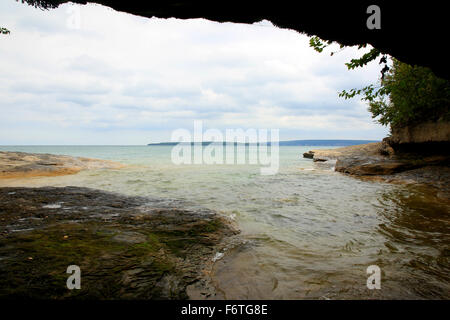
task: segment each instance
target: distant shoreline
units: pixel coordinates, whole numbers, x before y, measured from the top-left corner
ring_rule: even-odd
[[[348,146],[364,144],[376,142],[380,142],[380,140],[292,140],[288,141],[280,141],[278,146]],[[194,142],[162,142],[158,143],[150,143],[146,146],[174,146],[180,143],[183,144],[194,144]],[[234,142],[235,145],[258,145],[258,143],[240,143]],[[201,142],[203,146],[213,143],[212,141],[205,141]],[[227,142],[222,142],[222,144],[227,144]],[[270,141],[266,144],[271,145]],[[221,142],[215,142],[220,143]]]

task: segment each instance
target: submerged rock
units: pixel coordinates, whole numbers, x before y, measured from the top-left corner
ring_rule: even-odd
[[[140,197],[130,197],[88,188],[70,187],[47,187],[43,188],[0,188],[0,274],[0,298],[39,298],[62,299],[66,298],[101,299],[187,299],[186,287],[200,281],[204,283],[216,253],[224,250],[238,232],[218,215],[208,209],[192,210],[183,209],[180,202]],[[66,273],[68,265],[78,265],[81,270],[81,290],[68,290],[65,284],[70,275]],[[50,205],[57,203],[60,207]]]

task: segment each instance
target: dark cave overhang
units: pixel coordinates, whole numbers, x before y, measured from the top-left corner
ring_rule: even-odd
[[[333,1],[287,1],[281,0],[268,2],[252,1],[242,1],[147,0],[128,0],[124,1],[112,0],[17,0],[43,8],[51,8],[67,2],[83,4],[95,3],[110,7],[116,10],[144,17],[173,18],[185,19],[194,18],[203,18],[219,22],[252,23],[267,19],[278,27],[291,29],[310,35],[316,35],[325,40],[336,41],[344,45],[370,44],[381,51],[409,64],[429,67],[440,77],[450,79],[450,70],[447,62],[448,56],[445,46],[448,28],[447,26],[448,14],[444,7],[444,1],[413,2],[400,0],[392,1],[361,0]],[[366,26],[366,21],[369,16],[366,12],[368,5],[377,4],[381,10],[381,30],[369,30]]]

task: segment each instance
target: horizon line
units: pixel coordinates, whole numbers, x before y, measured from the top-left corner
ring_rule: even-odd
[[[163,144],[172,143],[170,144],[185,143],[201,143],[199,142],[207,143],[211,143],[214,141],[200,141],[180,142],[163,141],[159,142],[152,142],[144,144],[0,144],[0,147],[7,147],[22,146],[24,147],[29,146],[33,146],[37,147],[42,146],[143,146]],[[279,143],[292,142],[298,142],[319,141],[354,141],[375,142],[379,142],[383,140],[381,139],[323,139],[297,139],[293,140],[280,140]],[[235,141],[229,141],[229,143],[238,143]],[[228,143],[228,141],[222,141],[222,143]],[[267,142],[268,143],[272,142],[269,139]],[[218,140],[217,143],[221,143]],[[250,142],[244,142],[248,144]]]

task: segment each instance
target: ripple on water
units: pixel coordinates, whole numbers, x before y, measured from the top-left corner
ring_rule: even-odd
[[[280,173],[275,176],[260,176],[259,167],[245,166],[176,166],[170,163],[170,148],[130,147],[130,157],[123,151],[121,158],[133,166],[119,170],[81,172],[77,175],[9,182],[24,186],[65,185],[85,186],[132,195],[162,197],[168,199],[184,200],[185,205],[193,208],[206,207],[234,217],[248,243],[226,252],[224,256],[216,261],[214,275],[219,289],[229,299],[287,299],[310,298],[319,299],[358,298],[450,298],[450,229],[449,204],[426,189],[359,180],[314,165],[297,157],[313,147],[280,147]],[[382,269],[382,290],[370,291],[365,287],[367,277],[366,268],[374,263]],[[113,153],[105,157],[114,160]],[[89,156],[102,158],[101,154]]]

